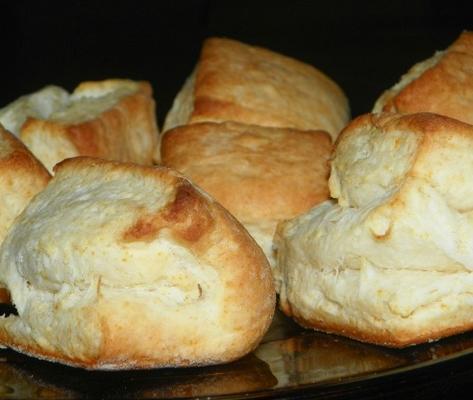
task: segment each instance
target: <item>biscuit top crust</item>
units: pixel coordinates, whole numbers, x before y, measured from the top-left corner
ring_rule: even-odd
[[[401,78],[400,82],[382,94],[375,104],[373,112],[393,112],[410,113],[429,112],[443,115],[473,124],[473,32],[464,31],[460,36],[449,48],[442,52],[438,52],[432,57],[415,65]]]
[[[146,368],[155,367],[210,364],[233,360],[252,350],[269,326],[274,309],[275,296],[270,268],[262,251],[237,221],[221,206],[177,172],[163,167],[147,167],[83,157],[66,160],[56,165],[54,177],[48,187],[33,200],[17,220],[0,250],[0,281],[7,286],[18,312],[0,321],[0,342],[27,354],[72,365],[95,369]]]
[[[15,219],[29,202],[31,198],[44,188],[51,178],[47,170],[15,136],[6,130],[0,124],[0,183],[2,190],[2,194],[0,197],[0,243],[2,242],[8,230]]]
[[[335,137],[349,119],[349,111],[347,99],[337,84],[317,69],[307,64],[263,48],[247,45],[234,40],[221,38],[209,38],[204,43],[199,63],[195,73],[194,106],[189,122],[222,121],[228,120],[264,126],[291,127],[299,129],[320,129],[325,130]]]
[[[112,107],[122,98],[135,92],[141,92],[151,96],[151,88],[148,82],[138,82],[122,79],[111,79],[103,81],[89,81],[80,83],[71,94],[60,87],[51,85],[31,94],[22,96],[16,100],[0,110],[0,122],[18,137],[22,126],[28,118],[47,120],[65,123],[78,123],[95,118],[106,110]]]
[[[328,188],[327,184],[329,169],[328,161],[331,154],[332,146],[330,136],[324,131],[300,131],[292,129],[273,128],[228,122],[224,123],[201,123],[182,126],[169,131],[164,136],[162,146],[162,155],[163,163],[180,171],[213,196],[244,224],[287,219],[306,211],[315,204],[328,198]]]
[[[339,136],[331,165],[331,173],[329,184],[331,196],[337,199],[340,205],[346,207],[361,207],[375,200],[392,195],[401,189],[404,182],[410,178],[420,179],[441,193],[450,206],[460,211],[465,211],[473,208],[473,181],[464,178],[473,172],[473,126],[450,118],[428,113],[410,115],[388,114],[366,114],[354,120]]]

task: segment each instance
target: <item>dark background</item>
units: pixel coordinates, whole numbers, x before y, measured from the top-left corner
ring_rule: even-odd
[[[157,103],[157,113],[161,124],[175,96],[197,59],[202,41],[207,36],[225,36],[269,48],[312,64],[333,78],[346,92],[351,104],[353,116],[369,111],[379,94],[394,83],[414,63],[429,57],[437,50],[446,48],[465,29],[473,29],[473,1],[339,1],[335,0],[315,1],[178,0],[170,1],[90,1],[70,0],[61,2],[39,1],[23,1],[1,2],[2,63],[0,107],[21,95],[34,91],[48,84],[56,84],[71,90],[81,81],[117,77],[147,80],[152,83]]]

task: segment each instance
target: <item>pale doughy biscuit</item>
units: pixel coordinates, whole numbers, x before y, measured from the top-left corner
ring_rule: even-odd
[[[262,251],[238,222],[221,206],[179,174],[163,167],[148,167],[87,158],[73,158],[60,163],[50,184],[30,203],[11,229],[0,250],[0,279],[9,289],[18,314],[0,318],[0,343],[32,356],[90,369],[121,369],[167,367],[214,364],[234,360],[253,350],[269,326],[274,311],[275,295],[270,269]]]
[[[473,328],[473,141],[473,126],[442,116],[424,113],[405,116],[391,114],[365,115],[354,120],[340,135],[333,159],[329,186],[331,194],[336,200],[325,202],[305,214],[279,226],[275,241],[278,251],[278,261],[275,273],[282,309],[303,325],[369,342],[390,346],[400,347],[437,339]]]

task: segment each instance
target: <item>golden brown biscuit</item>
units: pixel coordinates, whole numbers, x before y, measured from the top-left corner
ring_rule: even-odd
[[[2,193],[0,197],[0,243],[3,241],[7,233],[15,218],[22,212],[33,196],[34,196],[46,186],[50,178],[49,173],[18,139],[0,125],[0,184],[2,189]],[[9,302],[9,297],[8,292],[0,287],[0,302]]]
[[[277,127],[289,127],[304,130],[326,130],[334,139],[349,120],[349,112],[348,101],[340,88],[328,77],[310,65],[265,49],[244,44],[233,40],[221,38],[209,38],[204,43],[199,62],[177,97],[171,110],[167,115],[163,130],[190,123],[214,121],[214,122],[233,121],[257,125]]]
[[[224,123],[201,123],[182,126],[169,131],[164,135],[162,145],[162,160],[164,164],[180,171],[213,196],[237,218],[248,230],[264,250],[268,257],[272,262],[272,239],[276,225],[279,221],[291,218],[306,211],[316,204],[328,198],[328,161],[332,148],[330,136],[324,131],[301,131],[290,129],[263,127],[232,122]]]
[[[21,212],[29,202],[31,198],[44,188],[50,179],[50,175],[43,166],[18,139],[0,125],[0,184],[2,188],[2,194],[0,197],[0,243],[2,242],[13,221]]]
[[[399,83],[383,93],[376,103],[373,110],[375,112],[385,111],[407,113],[430,112],[448,116],[468,123],[473,124],[473,33],[465,31],[460,36],[449,48],[442,52],[438,52],[431,58],[415,65],[402,77]]]
[[[166,168],[154,168],[87,158],[73,158],[60,163],[49,186],[31,202],[11,229],[0,250],[0,280],[7,285],[18,313],[0,320],[0,343],[29,355],[70,365],[91,369],[131,369],[215,364],[235,360],[254,349],[270,324],[274,309],[275,296],[270,269],[262,251],[236,220],[222,207],[180,175]]]
[[[337,200],[324,202],[307,213],[279,226],[275,240],[278,251],[278,262],[274,272],[282,310],[305,326],[387,346],[401,347],[437,339],[473,328],[473,153],[473,126],[440,115],[424,113],[404,116],[397,114],[368,114],[354,120],[340,135],[331,164],[330,193]]]
[[[28,96],[23,96],[0,111],[0,122],[4,122],[11,131],[19,136],[40,161],[51,171],[54,165],[63,159],[83,155],[121,161],[129,161],[151,166],[158,138],[158,132],[155,115],[155,105],[149,83],[126,80],[111,79],[98,82],[82,82],[71,95],[60,88],[51,86]]]

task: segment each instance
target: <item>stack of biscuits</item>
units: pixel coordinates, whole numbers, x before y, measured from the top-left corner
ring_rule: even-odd
[[[264,251],[271,264],[275,265],[272,240],[278,222],[295,217],[328,198],[327,182],[329,171],[328,160],[332,150],[332,142],[349,119],[348,101],[340,88],[329,78],[313,67],[265,49],[250,46],[228,39],[211,38],[204,43],[199,62],[177,96],[166,118],[161,146],[161,163],[180,171],[209,193],[235,216],[247,229]]]
[[[473,149],[473,33],[465,32],[448,49],[413,67],[394,87],[381,95],[372,112],[351,120],[347,97],[334,81],[314,67],[266,49],[223,38],[206,39],[196,66],[177,95],[159,134],[155,114],[155,105],[150,83],[118,79],[82,83],[71,93],[54,85],[22,97],[0,110],[0,163],[4,194],[0,210],[0,298],[13,303],[18,313],[0,319],[0,344],[39,358],[88,369],[131,369],[215,364],[234,360],[254,350],[271,324],[278,292],[281,311],[307,327],[387,346],[401,347],[436,339],[473,328],[473,234],[472,199]]]

